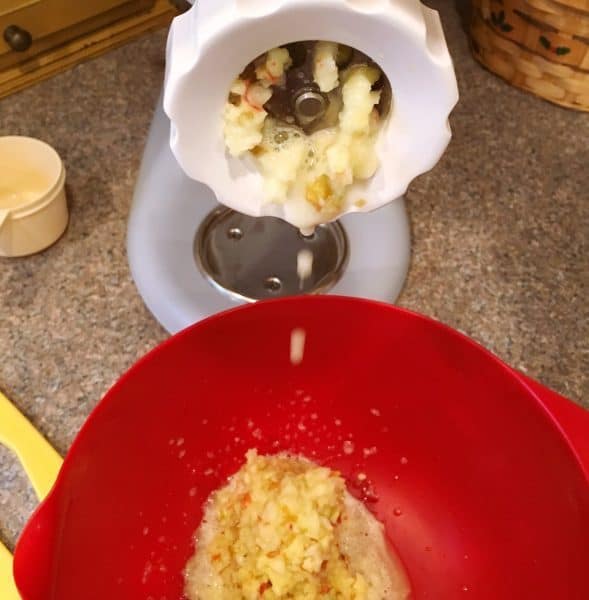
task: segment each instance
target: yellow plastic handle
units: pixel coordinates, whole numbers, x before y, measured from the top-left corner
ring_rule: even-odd
[[[31,482],[37,496],[41,500],[48,494],[55,481],[63,460],[54,449],[12,403],[8,399],[4,394],[0,391],[0,442],[15,452]],[[12,556],[8,549],[0,543],[0,598],[8,600],[21,600],[14,583],[12,572]]]
[[[22,600],[17,590],[13,579],[12,568],[13,559],[11,554],[7,548],[0,543],[0,596],[4,600]]]

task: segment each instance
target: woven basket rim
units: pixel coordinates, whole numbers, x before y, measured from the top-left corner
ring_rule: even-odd
[[[555,3],[561,5],[566,8],[585,10],[589,12],[589,0],[551,0]]]
[[[548,4],[556,11],[562,11],[553,13],[555,16],[560,14],[564,16],[571,14],[583,17],[589,16],[589,0],[539,0],[541,4]],[[534,0],[518,0],[521,4],[523,9],[524,5],[532,6],[536,6]],[[489,0],[470,0],[475,5],[480,5]],[[538,9],[542,10],[539,6]]]
[[[589,111],[589,71],[549,60],[542,55],[512,39],[502,36],[488,19],[484,17],[480,10],[474,10],[471,27],[471,47],[475,57],[483,66],[515,87],[526,91],[554,104],[582,111]]]
[[[509,25],[510,29],[504,32],[501,29],[503,23],[490,22],[488,12],[495,0],[477,0],[472,13],[472,18],[477,18],[482,22],[499,38],[513,43],[537,56],[541,56],[550,63],[563,66],[582,73],[589,73],[589,39],[571,39],[569,34],[558,32],[543,32],[534,22],[526,23],[524,27],[512,26],[513,21],[504,24]],[[556,51],[565,45],[566,54],[560,54]],[[536,48],[530,45],[533,38]],[[498,13],[490,13],[494,16]],[[523,37],[526,43],[522,42]]]

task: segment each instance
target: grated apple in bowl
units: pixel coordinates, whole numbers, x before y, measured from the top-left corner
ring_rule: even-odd
[[[186,595],[191,600],[277,599],[400,600],[408,597],[409,588],[402,568],[386,544],[383,527],[359,501],[351,497],[340,474],[302,458],[288,455],[260,456],[255,449],[246,454],[246,463],[230,480],[226,486],[213,493],[207,503],[203,520],[196,536],[197,550],[185,569]]]

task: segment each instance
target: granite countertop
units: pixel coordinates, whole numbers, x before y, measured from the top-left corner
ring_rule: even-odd
[[[473,61],[455,4],[439,0],[428,2],[441,10],[463,97],[451,120],[455,137],[440,165],[413,183],[407,196],[415,244],[412,267],[400,304],[438,319],[468,334],[513,366],[589,408],[589,156],[589,115],[563,110],[508,86]],[[21,134],[46,139],[65,159],[72,222],[64,237],[44,254],[22,259],[0,259],[0,386],[61,453],[65,453],[87,415],[115,380],[139,357],[167,337],[142,303],[129,274],[125,252],[126,221],[145,139],[162,81],[165,32],[154,33],[0,102],[0,135]],[[11,546],[36,501],[13,456],[0,447],[0,538]]]

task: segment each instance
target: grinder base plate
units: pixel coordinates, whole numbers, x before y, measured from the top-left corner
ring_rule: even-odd
[[[344,228],[337,222],[317,227],[313,235],[305,236],[283,220],[272,217],[250,217],[221,206],[210,213],[200,226],[195,239],[194,252],[196,262],[205,278],[221,292],[236,300],[250,302],[305,293],[323,293],[329,291],[339,280],[346,266],[348,257],[348,243]],[[297,271],[299,251],[311,251],[313,258],[313,267],[309,277],[301,280]]]

